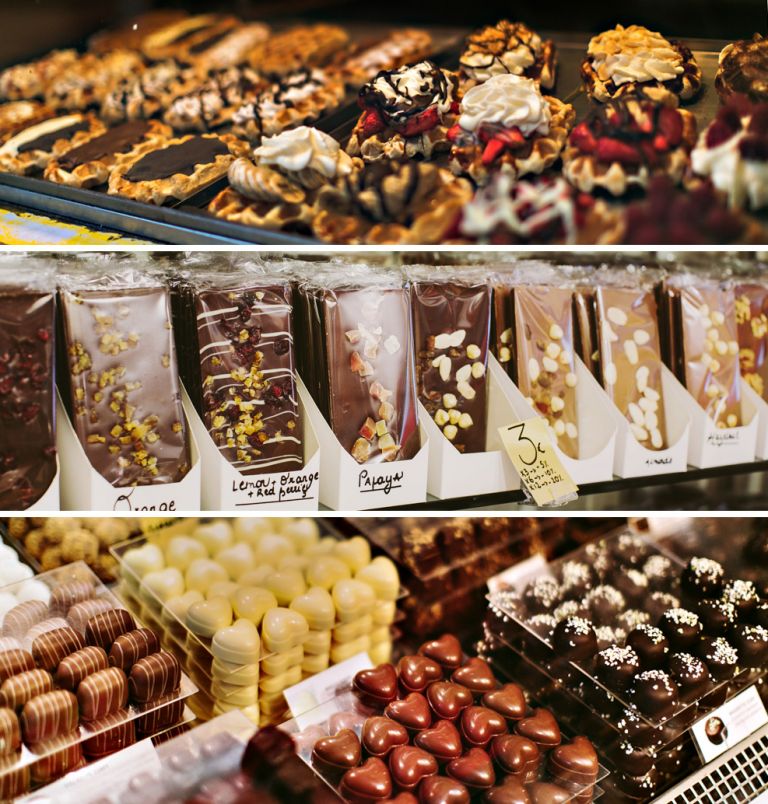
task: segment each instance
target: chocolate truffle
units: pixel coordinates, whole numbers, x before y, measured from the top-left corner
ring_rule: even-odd
[[[739,580],[733,580],[726,583],[723,588],[723,599],[731,603],[735,606],[740,617],[747,618],[755,611],[759,602],[759,597],[754,585],[751,581]]]
[[[620,614],[617,620],[617,625],[627,633],[639,625],[650,623],[650,615],[645,611],[633,608],[625,611]]]
[[[639,570],[631,568],[626,570],[616,573],[612,579],[613,584],[617,590],[623,594],[629,605],[636,606],[642,603],[649,592],[649,583],[647,577]]]
[[[761,600],[758,604],[752,614],[752,619],[754,623],[768,629],[768,600]]]
[[[708,668],[701,659],[688,653],[683,652],[673,654],[669,660],[669,671],[672,678],[678,687],[681,700],[686,703],[690,703],[703,695],[710,685],[710,674]]]
[[[556,621],[559,622],[570,617],[588,617],[588,612],[585,606],[579,601],[571,599],[562,603],[554,610],[553,615]]]
[[[616,721],[616,727],[623,738],[638,748],[644,748],[655,749],[662,744],[664,737],[661,728],[653,728],[641,718],[634,709],[625,709]]]
[[[759,626],[744,624],[739,624],[732,630],[730,638],[739,655],[740,661],[743,666],[754,668],[760,668],[768,659],[768,629]]]
[[[573,560],[568,560],[563,562],[559,569],[558,575],[560,582],[563,596],[568,596],[581,597],[587,592],[590,587],[594,577],[593,573],[589,565],[585,562]]]
[[[589,543],[584,549],[584,556],[585,560],[590,566],[600,581],[604,581],[614,566],[614,562],[609,553],[607,545],[604,541]]]
[[[597,639],[591,623],[586,619],[579,617],[570,617],[556,624],[552,637],[552,644],[559,656],[572,660],[582,661],[590,658],[597,652]]]
[[[643,714],[649,717],[666,718],[673,714],[679,702],[679,695],[677,686],[666,672],[656,669],[644,671],[635,676],[628,690],[628,698],[639,710]]]
[[[654,766],[647,774],[638,777],[627,774],[617,774],[612,776],[613,781],[621,791],[634,798],[645,800],[651,799],[654,795],[659,783],[659,774]]]
[[[609,751],[610,756],[616,766],[624,773],[633,776],[642,776],[649,772],[654,765],[655,753],[652,748],[643,748],[633,745],[629,740],[622,740]]]
[[[725,573],[722,565],[718,562],[706,557],[693,557],[688,562],[681,575],[681,586],[684,593],[696,600],[712,597],[718,597],[721,593],[723,586]]]
[[[651,549],[642,537],[632,534],[627,533],[620,536],[612,543],[612,552],[617,562],[632,567],[640,567],[645,561],[650,554]]]
[[[557,625],[557,621],[551,614],[537,614],[530,618],[527,622],[528,627],[541,638],[551,643],[553,631]]]
[[[700,600],[697,611],[702,623],[704,633],[711,636],[718,636],[723,634],[737,623],[737,610],[733,604],[721,598]]]
[[[657,622],[660,617],[668,610],[680,607],[680,600],[675,595],[665,592],[653,592],[646,600],[644,608],[648,612],[651,622]]]
[[[663,632],[657,627],[645,624],[638,626],[629,633],[626,640],[626,645],[634,650],[638,656],[643,668],[652,669],[661,667],[666,660],[669,650],[669,643]]]
[[[588,607],[594,622],[601,625],[612,625],[619,613],[627,607],[625,598],[615,587],[608,585],[599,585],[593,589],[585,596],[584,603]]]
[[[612,691],[622,691],[628,687],[632,679],[641,669],[639,657],[631,647],[620,647],[615,645],[599,652],[596,657],[595,664],[595,677],[607,688]]]
[[[673,650],[681,652],[689,651],[696,648],[702,632],[702,626],[698,616],[694,612],[681,608],[667,610],[659,619],[658,626],[665,634]]]
[[[595,630],[598,646],[598,650],[603,650],[617,644],[620,644],[625,641],[627,633],[623,628],[616,628],[609,626],[598,626]]]
[[[738,652],[724,637],[704,638],[701,642],[699,648],[699,655],[706,664],[713,679],[718,682],[732,678],[736,674],[738,667]]]
[[[659,591],[667,589],[677,574],[676,568],[672,561],[667,557],[661,554],[650,555],[643,565],[642,570],[648,579],[650,587],[655,591]]]
[[[548,576],[540,576],[529,583],[525,589],[523,595],[523,599],[531,613],[538,613],[551,612],[559,602],[561,598],[561,591],[559,586],[555,579]]]

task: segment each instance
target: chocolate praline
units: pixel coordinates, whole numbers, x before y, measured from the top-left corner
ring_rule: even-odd
[[[599,652],[595,660],[595,677],[611,691],[621,691],[627,688],[634,676],[641,670],[640,659],[634,650],[630,647],[620,647],[615,645]]]
[[[723,681],[731,678],[736,674],[738,667],[738,652],[724,637],[704,638],[701,642],[699,648],[699,656],[706,664],[712,677],[717,681]]]
[[[638,626],[627,635],[626,645],[634,650],[639,657],[642,667],[648,669],[660,668],[665,663],[669,650],[669,641],[660,629],[648,624]]]
[[[556,624],[552,637],[552,645],[559,656],[570,660],[583,661],[592,657],[597,652],[597,640],[594,629],[588,620],[578,617],[570,617]]]
[[[679,694],[677,686],[666,672],[656,669],[641,672],[635,676],[628,690],[628,698],[638,709],[641,713],[649,717],[666,718],[673,714],[679,703]]]
[[[559,585],[555,579],[548,576],[540,576],[529,583],[525,589],[523,595],[523,599],[529,611],[533,614],[538,613],[551,612],[561,600],[561,590]]]
[[[537,614],[527,620],[527,624],[530,629],[545,641],[551,642],[553,632],[557,624],[557,620],[550,614]]]
[[[635,746],[641,748],[655,749],[662,744],[664,737],[661,729],[652,727],[640,717],[634,709],[625,709],[616,720],[616,727],[622,737]]]
[[[649,748],[642,748],[634,745],[627,740],[622,740],[608,752],[610,757],[618,768],[624,773],[633,776],[642,776],[649,772],[654,765],[655,759],[655,752]]]
[[[442,776],[432,776],[424,779],[421,783],[419,789],[419,803],[424,804],[470,804],[471,798],[468,789],[460,782]]]
[[[584,555],[585,561],[589,564],[599,580],[604,581],[615,565],[615,563],[609,552],[606,542],[595,542],[587,545],[584,549]]]
[[[681,700],[688,703],[702,696],[710,686],[710,674],[708,668],[701,659],[688,653],[674,653],[669,660],[669,671],[672,678],[678,687]]]
[[[610,585],[603,584],[594,588],[585,596],[584,603],[588,608],[595,623],[602,625],[612,625],[619,613],[627,607],[625,598],[616,588]]]
[[[704,634],[711,636],[718,636],[723,634],[737,623],[737,610],[733,604],[721,598],[716,598],[700,600],[697,608],[698,614],[701,620]]]
[[[642,565],[651,553],[651,549],[647,542],[641,537],[634,534],[625,533],[619,536],[612,544],[612,552],[616,560],[622,564],[633,567],[638,567]]]
[[[531,784],[528,788],[531,804],[563,804],[569,801],[573,798],[573,794],[568,790],[551,782],[539,781]]]
[[[684,593],[696,600],[704,598],[720,596],[723,586],[725,573],[721,564],[710,558],[698,556],[689,560],[681,575],[681,587]]]
[[[730,639],[737,651],[742,665],[751,668],[759,668],[768,661],[768,630],[761,626],[745,624],[739,624],[731,632]]]
[[[642,566],[642,570],[648,579],[651,588],[656,591],[667,589],[670,585],[673,578],[677,575],[677,571],[672,561],[667,557],[661,554],[654,554],[649,557]]]
[[[584,562],[575,560],[567,560],[562,563],[559,568],[558,575],[563,596],[581,597],[587,592],[594,578],[594,574],[588,564]]]
[[[765,628],[768,628],[768,600],[761,600],[755,609],[752,614],[752,620],[754,624],[759,625]]]
[[[627,633],[639,625],[650,623],[651,619],[647,611],[637,609],[628,609],[620,614],[617,620],[617,625]]]
[[[659,774],[654,766],[647,774],[637,777],[626,774],[616,774],[611,777],[616,786],[624,793],[628,795],[639,799],[646,800],[652,798],[658,788],[659,780]]]
[[[484,800],[488,804],[531,804],[531,800],[525,786],[516,780],[509,777],[500,785],[489,790],[485,793]]]
[[[702,633],[702,625],[697,614],[683,608],[675,608],[665,612],[659,619],[658,626],[664,633],[669,641],[671,647],[674,651],[681,652],[695,650]]]
[[[649,593],[649,583],[647,578],[642,571],[632,568],[614,574],[612,579],[612,583],[616,589],[623,594],[629,605],[634,606],[639,605]]]
[[[570,617],[589,617],[588,611],[581,601],[570,599],[560,604],[553,612],[554,619],[558,622]]]
[[[735,606],[740,618],[748,619],[756,609],[760,601],[757,591],[754,585],[751,581],[739,580],[733,580],[726,583],[723,588],[722,598]]]
[[[515,734],[495,736],[490,747],[490,754],[501,770],[522,782],[533,782],[537,777],[541,759],[541,752],[537,744],[528,738]]]
[[[627,633],[623,628],[607,626],[600,626],[594,629],[597,638],[598,650],[603,650],[616,644],[620,644],[625,641]]]
[[[644,607],[648,613],[651,621],[655,623],[667,610],[681,607],[679,598],[672,594],[667,592],[654,592],[646,599]]]

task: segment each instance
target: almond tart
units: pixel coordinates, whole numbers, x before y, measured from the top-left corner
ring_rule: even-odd
[[[396,69],[404,65],[417,62],[427,58],[433,53],[434,45],[431,35],[425,29],[407,28],[393,31],[384,38],[370,45],[362,47],[344,59],[340,67],[340,71],[347,85],[355,88],[372,79],[381,71]]]
[[[717,189],[725,194],[731,207],[758,210],[768,207],[768,103],[752,104],[745,95],[735,95],[728,104],[720,109],[716,117],[702,134],[691,155],[692,170],[696,175],[709,178]]]
[[[468,90],[461,101],[458,121],[446,134],[452,144],[450,168],[459,175],[469,175],[477,184],[484,184],[495,171],[507,172],[516,177],[543,172],[559,158],[575,118],[575,112],[572,106],[553,97],[543,95],[534,80],[511,74],[503,74],[492,77]]]
[[[416,157],[431,159],[439,153],[450,150],[447,132],[454,123],[458,108],[458,75],[442,69],[428,59],[415,64],[380,73],[360,90],[357,103],[363,110],[347,144],[347,152],[368,161],[380,159],[408,159]]]
[[[147,33],[141,41],[140,48],[145,57],[152,61],[173,58],[181,62],[188,62],[190,49],[211,42],[215,37],[222,36],[236,28],[240,23],[236,17],[223,14],[203,14],[183,18]]]
[[[101,135],[106,131],[105,125],[91,114],[76,113],[51,118],[24,128],[0,146],[0,172],[6,172],[18,175],[28,175],[45,167],[50,160],[56,147],[68,149],[76,135],[81,135],[80,141]]]
[[[493,25],[487,26],[476,31],[467,38],[459,61],[461,79],[471,85],[481,83],[497,75],[510,74],[518,75],[535,80],[544,90],[550,90],[555,86],[557,61],[556,49],[553,40],[545,40],[523,23],[502,20]]]
[[[169,127],[157,121],[134,120],[119,124],[96,137],[91,137],[83,132],[76,134],[68,144],[61,142],[54,146],[53,155],[44,172],[45,179],[61,184],[84,188],[96,186],[106,183],[113,168],[126,153],[136,154],[150,150],[161,140],[168,140],[174,134]]]
[[[734,94],[745,94],[754,102],[768,102],[768,39],[756,33],[751,40],[740,40],[727,45],[720,53],[717,73],[715,77],[715,87],[722,101],[726,101]]]
[[[246,151],[246,145],[230,134],[221,135],[203,134],[157,141],[149,148],[139,146],[120,159],[110,174],[108,188],[109,194],[122,196],[149,203],[160,205],[170,200],[183,200],[226,174],[230,164]]]
[[[380,160],[373,163],[358,163],[351,172],[319,191],[317,202],[318,213],[313,222],[312,231],[320,239],[328,243],[349,244],[437,244],[443,242],[454,225],[461,209],[472,197],[472,186],[467,180],[454,177],[451,172],[434,164],[414,161]]]
[[[277,79],[253,99],[239,106],[232,115],[233,133],[257,145],[263,136],[269,136],[299,125],[308,124],[337,109],[345,96],[345,84],[338,72],[319,68],[302,68]]]
[[[248,225],[274,230],[308,232],[315,215],[315,205],[318,191],[322,186],[352,172],[355,162],[330,135],[310,127],[302,126],[264,139],[249,158],[239,158],[232,163],[228,172],[230,186],[218,194],[209,204],[209,211],[216,216]]]
[[[691,99],[697,95],[702,85],[702,72],[691,51],[684,43],[667,39],[660,34],[639,25],[624,26],[618,25],[613,29],[604,31],[591,39],[581,69],[583,82],[588,95],[594,100],[603,102],[630,95],[635,95],[658,102],[674,103]]]
[[[155,116],[169,104],[184,89],[185,83],[183,69],[174,60],[165,60],[152,65],[137,75],[127,75],[117,81],[107,92],[101,102],[100,115],[107,123],[114,124],[128,120],[147,119]]]
[[[250,57],[250,64],[266,75],[284,75],[303,67],[321,67],[327,65],[349,46],[349,37],[346,31],[338,26],[322,24],[307,26],[298,26],[274,35],[254,49]]]
[[[495,245],[562,245],[611,244],[619,242],[621,215],[604,201],[577,190],[561,177],[537,177],[533,179],[516,181],[509,173],[497,173],[487,185],[478,189],[470,202],[463,207],[456,232],[462,239],[470,242]]]
[[[54,51],[36,61],[12,66],[0,72],[0,100],[29,100],[43,97],[51,81],[57,76],[75,64],[79,57],[74,49]]]
[[[0,104],[0,144],[25,128],[54,116],[54,111],[39,101],[31,100],[23,100]]]
[[[563,154],[563,173],[572,184],[582,191],[590,193],[598,189],[604,190],[615,196],[621,196],[633,187],[646,188],[652,175],[663,173],[677,183],[681,181],[689,164],[691,147],[695,144],[697,131],[696,120],[690,112],[674,107],[628,97],[593,108],[587,120],[576,126],[570,135],[568,145]]]

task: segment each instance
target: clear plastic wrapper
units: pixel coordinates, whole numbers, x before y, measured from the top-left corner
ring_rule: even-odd
[[[768,399],[768,284],[757,279],[738,281],[734,288],[737,330],[741,376],[763,399]]]
[[[302,333],[310,332],[309,343],[313,350],[305,353],[303,361],[316,363],[316,368],[308,373],[310,391],[342,446],[361,464],[411,459],[420,449],[417,413],[410,298],[408,285],[398,278],[358,266],[341,264],[331,265],[301,283],[302,313],[307,317],[302,326]]]
[[[54,371],[55,281],[52,265],[28,255],[6,256],[0,263],[0,510],[25,510],[42,496],[51,484],[56,474]]]
[[[96,273],[90,265],[67,267],[59,275],[63,339],[61,376],[66,404],[79,440],[94,469],[116,487],[178,482],[188,473],[191,460],[172,330],[169,293],[164,284],[141,264],[123,259],[113,265],[104,261]]]
[[[486,375],[488,356],[491,310],[491,291],[485,271],[467,269],[420,267],[408,268],[406,276],[410,279],[416,366],[416,381],[419,400],[438,426],[460,453],[485,452],[487,413]]]

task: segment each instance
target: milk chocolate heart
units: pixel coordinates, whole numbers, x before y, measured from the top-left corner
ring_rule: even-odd
[[[420,804],[418,799],[412,792],[400,792],[393,798],[382,803],[384,804]]]
[[[537,745],[530,739],[517,735],[503,735],[494,738],[491,744],[490,752],[493,759],[505,773],[515,777],[523,782],[530,782],[536,780],[541,757],[541,753]]]
[[[487,752],[480,748],[471,748],[466,754],[450,762],[446,767],[446,772],[450,777],[475,790],[486,789],[493,786],[495,782],[495,773],[492,761]]]
[[[419,733],[414,741],[417,746],[434,755],[439,761],[447,762],[460,756],[463,749],[461,735],[452,722],[447,720],[439,720],[434,726]]]
[[[557,746],[551,753],[549,759],[549,766],[551,774],[563,783],[572,782],[582,784],[590,784],[594,782],[598,774],[599,762],[597,754],[590,740],[583,736],[576,736],[571,742]]]
[[[335,735],[322,738],[315,743],[312,752],[312,761],[317,767],[326,772],[342,774],[341,773],[358,765],[362,757],[361,745],[355,733],[349,729],[343,729]]]
[[[421,731],[431,726],[431,710],[425,697],[418,693],[410,693],[404,699],[393,701],[386,706],[384,714],[388,717],[413,731]]]
[[[436,716],[441,719],[454,720],[460,715],[461,711],[472,704],[474,699],[471,691],[461,685],[450,682],[435,682],[428,687],[426,695],[429,703]]]
[[[418,655],[409,655],[400,659],[397,666],[397,670],[400,684],[405,692],[423,692],[431,682],[443,679],[443,671],[439,664],[428,658]]]
[[[438,771],[438,764],[434,756],[418,747],[405,745],[394,747],[389,756],[389,768],[393,780],[400,789],[407,790],[412,790],[416,788],[423,778],[435,775]]]
[[[515,727],[518,734],[530,739],[540,747],[546,749],[559,745],[561,741],[561,734],[558,724],[551,712],[545,709],[534,709],[531,715],[517,722]]]
[[[375,707],[383,706],[396,698],[398,690],[397,681],[397,673],[393,664],[387,663],[378,666],[360,671],[354,676],[353,686],[358,696],[363,702]]]
[[[481,694],[495,689],[497,685],[496,679],[490,667],[486,661],[477,657],[473,657],[468,660],[465,665],[455,670],[450,679],[455,683],[463,685],[475,694]]]
[[[573,794],[559,786],[548,782],[535,782],[528,787],[531,804],[563,804],[571,799]]]
[[[433,776],[424,779],[419,790],[421,804],[469,804],[471,799],[468,789],[460,782],[444,777]]]
[[[478,706],[470,706],[462,712],[460,720],[461,732],[467,743],[472,746],[483,747],[489,743],[492,738],[507,733],[506,720],[500,715],[492,710]]]
[[[515,721],[524,718],[527,708],[524,692],[517,684],[509,683],[496,690],[491,691],[484,694],[482,700],[483,705],[495,711],[507,719]]]
[[[369,755],[385,758],[394,747],[401,745],[406,745],[409,741],[409,733],[403,725],[389,718],[381,716],[377,716],[366,719],[362,732],[362,743],[363,747]]]
[[[342,778],[340,785],[341,795],[353,802],[366,802],[386,799],[391,797],[393,790],[392,780],[386,764],[380,759],[373,757],[367,760],[363,765],[348,770]]]
[[[486,792],[485,797],[485,801],[489,804],[531,804],[531,800],[525,787],[521,783],[514,779],[507,779],[503,784]]]
[[[457,638],[451,634],[444,634],[439,638],[423,643],[418,650],[420,654],[429,658],[441,665],[447,673],[461,666],[463,658],[463,652],[461,644]]]

